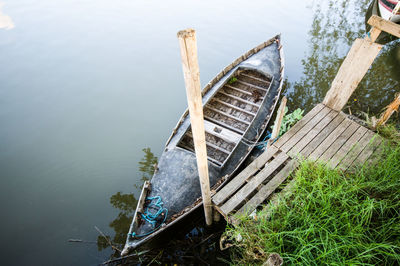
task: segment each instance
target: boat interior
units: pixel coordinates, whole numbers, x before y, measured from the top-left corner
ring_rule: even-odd
[[[270,86],[272,82],[272,78],[255,70],[245,69],[239,68],[227,81],[223,86],[221,86],[206,104],[204,108],[205,132],[208,160],[212,163],[220,167],[225,163],[252,123],[255,118],[264,99],[268,93]],[[178,143],[178,147],[182,148],[194,153],[194,145],[190,126]]]

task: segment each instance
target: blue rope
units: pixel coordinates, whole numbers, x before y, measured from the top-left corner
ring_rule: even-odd
[[[149,232],[144,234],[138,235],[134,232],[128,234],[128,236],[140,238],[148,235],[154,232],[160,228],[165,222],[168,214],[168,210],[165,208],[163,208],[163,204],[162,200],[160,196],[157,196],[153,197],[147,197],[146,200],[150,200],[151,201],[147,206],[145,210],[141,215],[142,218],[153,226],[153,230]],[[160,225],[156,227],[157,219],[160,215],[164,216],[163,220],[160,224]],[[150,208],[158,210],[154,213],[150,212]],[[152,201],[156,200],[156,202],[155,203]]]
[[[262,144],[261,144],[257,146],[256,147],[261,150],[262,149],[266,148],[267,144],[269,139],[271,139],[271,134],[268,130],[267,133],[268,133],[262,141]],[[275,143],[278,140],[279,136],[277,137],[276,138],[271,140],[272,142],[271,144]]]

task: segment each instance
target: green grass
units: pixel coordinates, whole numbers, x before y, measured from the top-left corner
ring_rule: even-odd
[[[285,265],[295,264],[310,265],[400,265],[400,149],[399,145],[386,147],[376,165],[363,166],[353,174],[346,174],[337,170],[332,170],[322,165],[309,162],[304,162],[295,174],[296,182],[293,192],[289,197],[269,209],[270,218],[266,219],[266,210],[257,213],[257,221],[251,218],[241,217],[242,223],[236,228],[228,226],[225,234],[233,239],[240,239],[232,250],[233,262],[239,264],[263,264],[270,253],[275,252],[281,255]]]

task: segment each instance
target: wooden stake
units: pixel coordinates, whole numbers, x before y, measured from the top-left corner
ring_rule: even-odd
[[[385,125],[386,123],[394,112],[398,112],[400,105],[400,94],[399,92],[396,96],[395,100],[384,109],[386,109],[384,113],[380,116],[379,120],[378,120],[376,125],[379,126]]]
[[[177,36],[180,44],[181,57],[186,89],[190,118],[192,132],[200,182],[205,216],[206,223],[209,227],[212,223],[212,209],[210,189],[209,180],[208,167],[206,146],[203,113],[203,109],[200,85],[200,79],[197,55],[197,47],[195,30],[191,29],[187,29],[178,32]]]
[[[283,118],[285,113],[285,109],[287,101],[287,98],[284,96],[281,101],[281,103],[277,112],[277,114],[274,125],[273,132],[272,130],[270,141],[268,141],[267,147],[271,147],[269,146],[272,145],[272,141],[279,136],[279,134]]]

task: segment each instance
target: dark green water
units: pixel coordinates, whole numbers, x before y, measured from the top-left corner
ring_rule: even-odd
[[[368,1],[288,1],[280,3],[269,1],[169,1],[41,0],[0,0],[0,125],[0,202],[3,215],[0,222],[2,265],[94,265],[108,259],[113,252],[104,244],[80,244],[67,242],[71,237],[96,242],[99,235],[94,226],[98,227],[117,242],[123,240],[143,177],[149,174],[140,171],[140,161],[146,161],[142,149],[149,147],[155,156],[159,156],[170,133],[186,106],[186,100],[176,31],[192,26],[197,30],[201,80],[204,85],[226,65],[242,53],[280,32],[282,36],[286,59],[286,94],[289,98],[289,107],[309,110],[323,98],[353,40],[364,35],[364,16]],[[393,99],[396,92],[400,91],[400,48],[398,42],[386,46],[353,96],[349,105],[353,113],[365,112],[375,116]],[[393,120],[400,124],[398,115]]]

